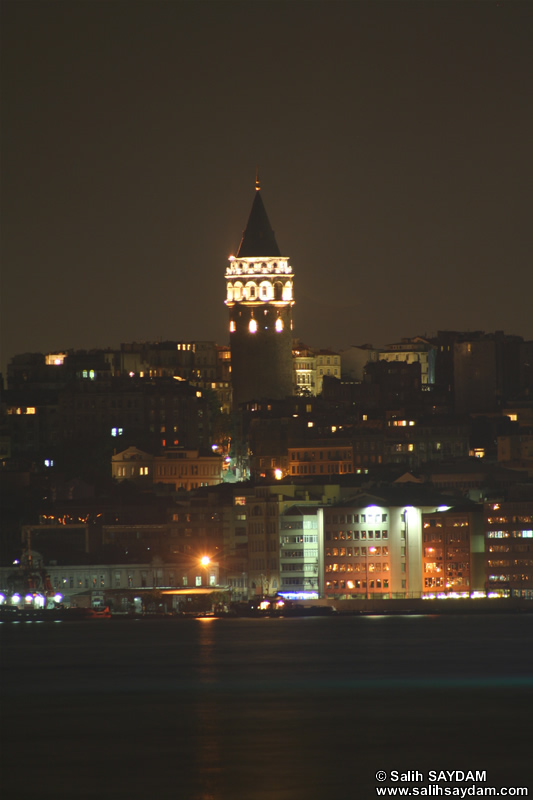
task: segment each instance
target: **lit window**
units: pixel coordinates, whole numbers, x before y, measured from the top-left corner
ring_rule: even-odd
[[[257,330],[257,322],[255,319],[251,319],[249,325],[249,329],[250,333],[255,333]]]
[[[281,319],[279,317],[276,321],[275,326],[276,331],[281,332],[283,329],[283,323]]]
[[[230,321],[230,328],[229,326],[230,332],[235,332],[236,328],[234,320]]]

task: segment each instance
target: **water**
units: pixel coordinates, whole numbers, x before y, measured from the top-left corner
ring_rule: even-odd
[[[0,628],[2,643],[2,798],[174,798],[189,800],[327,800],[334,797],[375,798],[375,771],[487,770],[485,786],[532,787],[533,615],[481,615],[477,616],[415,616],[272,619],[119,619],[66,623],[5,623]]]

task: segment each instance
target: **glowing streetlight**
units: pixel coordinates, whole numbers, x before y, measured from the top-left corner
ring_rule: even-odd
[[[207,556],[203,556],[200,560],[201,565],[205,567],[206,567],[211,563],[211,559]]]

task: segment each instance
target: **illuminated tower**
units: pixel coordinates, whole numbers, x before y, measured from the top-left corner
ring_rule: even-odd
[[[259,182],[256,178],[256,191],[250,215],[236,256],[230,256],[226,274],[226,304],[229,310],[230,341],[234,408],[243,402],[265,398],[280,399],[292,394],[292,333],[293,273],[287,257],[281,255],[261,197]]]

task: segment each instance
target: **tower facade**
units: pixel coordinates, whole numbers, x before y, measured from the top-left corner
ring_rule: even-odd
[[[261,197],[259,181],[256,181],[256,190],[251,212],[236,255],[230,256],[226,274],[226,302],[229,312],[229,320],[233,397],[234,408],[244,402],[268,398],[281,399],[292,394],[292,336],[293,272],[288,258],[281,255]]]

